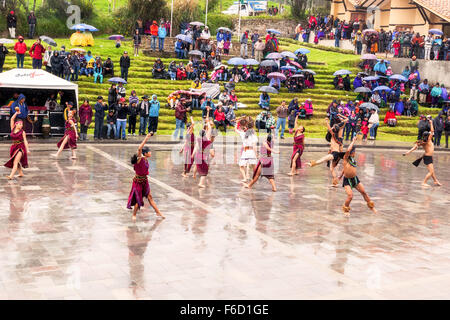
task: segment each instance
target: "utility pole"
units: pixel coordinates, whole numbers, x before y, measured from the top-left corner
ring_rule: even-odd
[[[170,29],[170,35],[168,36],[172,37],[173,23],[173,14],[174,0],[172,0],[171,5],[171,14]]]
[[[241,20],[241,4],[243,0],[239,0],[238,5],[238,40],[240,40],[240,36]]]
[[[208,8],[208,0],[206,0],[206,7],[205,11],[206,9],[205,16],[205,28],[207,26],[207,22]]]

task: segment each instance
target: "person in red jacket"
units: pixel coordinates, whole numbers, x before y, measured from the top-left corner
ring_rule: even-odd
[[[153,51],[155,50],[156,52],[156,43],[158,36],[158,30],[159,28],[156,21],[153,21],[152,25],[150,26],[151,42],[151,50]]]
[[[29,53],[32,58],[32,63],[33,69],[41,69],[42,67],[42,60],[45,49],[43,45],[41,44],[41,40],[38,38],[36,42],[34,43],[30,49]]]
[[[27,47],[24,41],[23,35],[18,37],[18,42],[15,43],[14,49],[16,53],[17,64],[17,68],[23,68],[25,53],[27,51]]]

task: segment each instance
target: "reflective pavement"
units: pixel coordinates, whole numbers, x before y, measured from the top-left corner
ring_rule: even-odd
[[[420,184],[426,172],[425,166],[415,168],[411,163],[420,152],[403,158],[400,151],[357,150],[358,176],[375,203],[379,213],[375,215],[369,210],[361,196],[355,193],[350,218],[345,218],[341,211],[345,195],[343,188],[331,188],[329,174],[325,165],[301,170],[299,176],[287,177],[291,148],[280,148],[279,169],[275,177],[278,191],[274,194],[264,177],[250,190],[241,187],[238,165],[230,163],[237,160],[238,146],[224,150],[216,146],[217,156],[211,168],[206,189],[198,189],[192,178],[181,179],[182,164],[178,164],[177,146],[154,145],[150,169],[152,195],[167,219],[159,221],[147,204],[134,224],[126,204],[133,174],[128,160],[137,148],[133,145],[80,145],[77,160],[69,160],[69,151],[59,160],[48,159],[55,146],[33,144],[26,176],[23,180],[8,181],[3,177],[10,172],[3,166],[0,171],[0,299],[352,299],[449,298],[448,289],[450,285],[449,171],[450,153],[436,153],[434,164],[443,187],[423,189]],[[317,159],[326,153],[326,149],[307,148],[303,160]],[[0,145],[1,161],[6,161],[9,145]]]

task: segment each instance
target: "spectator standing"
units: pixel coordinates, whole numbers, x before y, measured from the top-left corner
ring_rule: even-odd
[[[450,134],[450,115],[444,115],[445,117],[444,128],[446,144],[445,148],[448,148],[448,141]]]
[[[2,44],[4,43],[0,43],[0,73],[3,72],[3,68],[6,56],[9,52],[7,48]]]
[[[130,96],[129,105],[129,109],[128,128],[128,135],[132,135],[135,136],[135,134],[137,118],[138,111],[139,111],[137,106],[138,102],[138,99],[131,99],[131,97]]]
[[[78,81],[78,78],[80,70],[80,61],[79,54],[80,53],[76,52],[71,56],[71,66],[73,70],[72,77],[71,81]]]
[[[47,72],[52,73],[52,69],[51,58],[53,56],[53,52],[51,46],[48,46],[46,51],[45,51],[43,60],[44,60],[43,64],[45,67]]]
[[[113,135],[115,138],[116,134],[116,128],[117,114],[115,110],[111,109],[112,110],[109,110],[106,121],[107,123],[107,139],[110,139],[111,130],[113,131]]]
[[[185,126],[187,119],[187,117],[186,112],[190,110],[188,107],[187,109],[179,99],[176,103],[175,112],[176,128],[174,132],[173,137],[176,139],[178,135],[178,132],[180,132],[179,137],[180,140],[184,139],[183,138]]]
[[[141,135],[145,135],[149,116],[149,112],[150,106],[149,99],[148,95],[144,95],[141,102],[139,103],[138,108],[140,116],[140,123],[139,134]]]
[[[137,57],[139,53],[139,49],[141,42],[141,37],[138,29],[137,28],[133,37],[134,51],[134,56]]]
[[[165,38],[167,35],[167,31],[163,24],[161,24],[158,29],[158,43],[159,51],[162,52],[164,51],[164,42]]]
[[[371,110],[372,114],[371,114],[369,119],[369,123],[370,129],[369,127],[370,136],[369,140],[375,140],[376,138],[377,133],[377,129],[379,125],[379,116],[376,110]]]
[[[427,99],[427,95],[428,95],[430,91],[427,79],[425,79],[419,86],[419,103],[421,104],[425,104]]]
[[[41,69],[42,65],[42,60],[44,52],[45,54],[45,49],[41,43],[41,39],[37,39],[37,40],[32,46],[30,49],[29,53],[32,58],[32,63],[33,69]]]
[[[29,39],[33,39],[35,33],[37,20],[35,15],[33,10],[32,10],[28,16],[27,20],[29,27],[29,32],[28,37],[29,35]]]
[[[358,55],[361,55],[362,51],[362,42],[363,38],[361,30],[356,31],[355,40],[356,50]]]
[[[414,54],[414,57],[413,55],[409,64],[409,68],[411,73],[413,73],[418,70],[419,66],[419,61],[418,61],[416,56]]]
[[[128,72],[130,65],[130,58],[128,55],[127,51],[124,51],[124,52],[120,59],[121,77],[122,78],[126,81],[127,81],[128,76]]]
[[[160,103],[157,99],[157,95],[153,94],[149,104],[150,105],[149,114],[149,124],[148,131],[151,132],[156,133],[157,131],[159,113],[160,107]]]
[[[150,27],[151,43],[151,51],[156,51],[156,42],[158,37],[158,33],[159,29],[156,20],[155,22],[155,19]]]
[[[119,102],[119,106],[117,112],[116,129],[116,133],[115,138],[116,140],[120,138],[120,136],[122,140],[126,140],[126,133],[125,133],[127,121],[127,116],[129,112],[129,109],[125,101],[125,98],[121,98]]]
[[[61,77],[62,71],[62,62],[61,58],[59,54],[59,51],[55,50],[54,49],[53,54],[50,59],[51,71],[51,73],[59,77]]]
[[[425,38],[424,44],[424,48],[425,52],[424,57],[425,60],[430,60],[430,57],[433,40],[430,34]]]
[[[94,140],[98,139],[103,140],[102,134],[103,128],[104,116],[104,112],[106,108],[104,101],[103,103],[103,99],[102,95],[97,97],[97,102],[94,106],[95,112],[95,123],[94,136]]]
[[[15,43],[14,49],[16,53],[17,67],[18,68],[23,68],[25,53],[27,51],[27,47],[24,41],[23,35],[18,37],[18,42]]]
[[[7,17],[7,27],[9,31],[10,37],[14,39],[15,37],[15,33],[17,25],[17,18],[14,11],[11,10],[8,14]],[[23,66],[22,67],[23,69]]]
[[[240,41],[241,46],[240,50],[240,54],[242,58],[247,58],[248,50],[248,42],[249,32],[247,29],[242,35]]]
[[[251,36],[252,50],[252,54],[251,52],[252,58],[255,58],[255,46],[258,41],[259,37],[259,35],[257,31],[255,30]]]
[[[80,129],[80,139],[84,141],[89,139],[87,137],[87,132],[89,125],[92,121],[93,112],[92,108],[89,104],[89,100],[85,99],[83,103],[80,107],[79,109]]]
[[[434,145],[439,147],[442,134],[444,130],[444,119],[442,119],[442,115],[440,114],[438,114],[433,121],[434,135]]]
[[[443,43],[441,38],[440,36],[436,36],[432,43],[432,48],[434,56],[434,60],[439,60],[439,55],[440,49]]]
[[[277,116],[276,135],[278,138],[278,133],[281,126],[281,134],[280,138],[283,139],[284,139],[284,135],[286,123],[286,119],[288,115],[288,108],[286,105],[286,104],[285,100],[283,100],[280,106],[276,108]]]
[[[261,38],[259,38],[257,42],[255,44],[255,58],[258,62],[262,62],[261,61],[263,57],[263,52],[265,48],[265,45]]]

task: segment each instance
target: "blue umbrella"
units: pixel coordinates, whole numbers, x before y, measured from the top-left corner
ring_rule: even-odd
[[[390,76],[390,79],[392,79],[406,82],[407,80],[408,82],[408,79],[402,75],[398,74],[393,74],[395,75]]]
[[[265,60],[260,63],[260,66],[265,67],[277,67],[278,65],[275,61],[271,60]]]
[[[127,82],[127,81],[119,77],[115,77],[111,78],[107,81],[117,83],[122,83],[126,84]]]
[[[372,90],[375,91],[391,91],[392,89],[386,86],[379,86],[374,89]]]
[[[430,29],[429,32],[430,33],[439,35],[443,35],[443,32],[441,30],[437,29]]]
[[[250,59],[245,59],[246,63],[246,65],[258,65],[260,64],[257,60],[249,58]]]
[[[283,51],[282,53],[281,51],[281,55],[284,57],[288,57],[294,59],[296,59],[297,58],[295,54],[291,52],[287,51]]]
[[[300,48],[296,50],[293,52],[296,54],[302,53],[300,54],[306,54],[310,53],[310,50],[304,48]]]
[[[92,32],[99,31],[98,29],[93,26],[87,24],[81,23],[82,24],[77,24],[72,26],[70,29],[73,30],[77,30],[88,31]]]
[[[176,37],[176,39],[178,39],[185,42],[190,43],[194,42],[193,41],[192,38],[186,35],[182,34],[178,34]]]
[[[296,68],[292,66],[283,66],[282,68],[281,66],[281,70],[285,70],[296,71]]]
[[[339,70],[335,72],[334,72],[333,76],[345,75],[353,73],[351,71],[344,69],[340,69],[342,70]]]
[[[246,65],[246,60],[242,58],[238,57],[234,57],[236,58],[232,58],[227,61],[227,64],[232,65]]]
[[[367,76],[369,77],[364,77],[363,80],[366,81],[370,81],[377,80],[380,78],[377,76]]]
[[[277,30],[273,29],[267,29],[267,31],[268,33],[281,34],[281,32]]]

